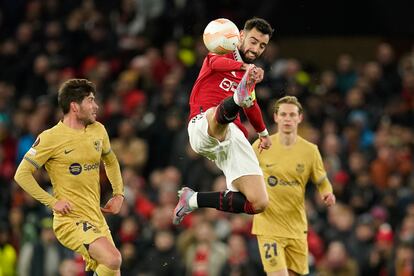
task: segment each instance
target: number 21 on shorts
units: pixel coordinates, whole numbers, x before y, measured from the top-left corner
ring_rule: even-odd
[[[277,256],[277,246],[276,242],[272,242],[274,243],[264,243],[263,245],[265,252],[265,258],[268,259],[272,258]]]

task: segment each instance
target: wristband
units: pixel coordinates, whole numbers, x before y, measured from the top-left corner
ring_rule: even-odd
[[[269,135],[268,130],[265,128],[264,130],[258,133],[259,137],[264,137]]]

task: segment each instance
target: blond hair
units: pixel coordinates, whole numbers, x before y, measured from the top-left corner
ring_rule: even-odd
[[[298,108],[299,114],[301,114],[303,113],[303,109],[301,104],[295,96],[285,96],[276,101],[276,102],[274,105],[274,113],[277,114],[279,110],[281,104],[292,104],[297,106]]]

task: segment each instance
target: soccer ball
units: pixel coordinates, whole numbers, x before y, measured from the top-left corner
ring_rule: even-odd
[[[239,41],[239,31],[236,25],[231,21],[227,19],[223,18],[219,18],[212,21],[207,25],[204,31],[203,36],[203,40],[205,45],[210,52],[218,54],[225,54],[231,52],[235,50]]]

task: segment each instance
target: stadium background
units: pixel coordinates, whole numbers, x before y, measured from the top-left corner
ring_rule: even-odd
[[[81,259],[58,245],[51,230],[50,211],[26,195],[12,180],[16,166],[41,131],[55,124],[61,115],[56,106],[56,93],[60,82],[73,77],[86,77],[98,85],[100,110],[99,120],[105,124],[122,167],[126,193],[126,200],[120,216],[107,217],[115,240],[123,256],[122,275],[262,275],[255,239],[250,234],[250,216],[219,213],[214,210],[196,211],[178,227],[171,226],[171,212],[176,202],[176,189],[183,184],[202,191],[224,188],[222,174],[208,161],[194,154],[188,147],[186,130],[187,100],[205,52],[200,39],[203,28],[212,18],[227,17],[239,25],[252,16],[261,16],[270,21],[277,31],[260,63],[267,76],[256,92],[269,128],[274,129],[271,119],[271,106],[275,99],[286,94],[298,96],[307,111],[299,133],[319,146],[338,200],[336,207],[325,209],[310,185],[306,204],[310,225],[309,238],[311,275],[412,275],[414,270],[414,181],[413,177],[414,61],[412,6],[408,1],[317,1],[240,1],[132,0],[114,1],[2,0],[0,6],[0,275],[84,275]],[[35,176],[45,189],[50,189],[48,175],[41,171]],[[102,173],[102,193],[105,201],[110,194],[110,186]]]

